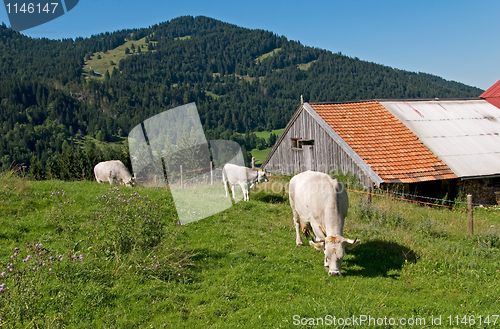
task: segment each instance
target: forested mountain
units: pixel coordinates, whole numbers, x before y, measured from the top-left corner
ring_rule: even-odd
[[[380,98],[427,98],[478,97],[482,90],[427,74],[403,71],[315,48],[308,47],[267,31],[246,29],[205,17],[181,17],[170,21],[143,29],[125,30],[72,40],[33,39],[0,25],[0,166],[6,168],[14,164],[34,164],[38,167],[48,167],[53,176],[64,178],[75,177],[88,177],[89,171],[83,167],[63,175],[61,167],[64,162],[73,161],[63,157],[82,156],[90,163],[106,157],[127,158],[126,150],[120,154],[98,154],[89,155],[74,145],[85,134],[107,142],[115,136],[126,136],[131,128],[149,117],[173,107],[195,101],[208,139],[234,139],[247,148],[255,147],[255,135],[249,134],[254,131],[284,127],[299,104],[301,94],[308,102],[354,100]],[[129,41],[144,40],[147,46],[127,49],[128,54],[99,78],[84,70],[84,64],[98,53],[107,53]],[[87,145],[86,150],[94,149],[91,145]]]

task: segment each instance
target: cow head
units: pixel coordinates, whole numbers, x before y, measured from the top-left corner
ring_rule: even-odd
[[[127,182],[124,182],[124,185],[130,187],[131,187],[135,186],[136,182],[135,177],[131,177]]]
[[[337,275],[341,276],[341,272],[340,272],[342,260],[345,254],[345,248],[351,249],[357,246],[361,241],[356,239],[353,240],[347,239],[341,236],[329,236],[325,239],[320,239],[318,243],[310,241],[310,245],[320,250],[324,250],[325,258],[324,265],[328,272],[330,276],[335,276]]]
[[[264,170],[260,169],[259,171],[258,169],[258,182],[261,183],[268,182],[268,177],[267,179],[266,172]]]

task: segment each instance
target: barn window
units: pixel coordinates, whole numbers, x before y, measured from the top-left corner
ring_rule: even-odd
[[[302,148],[303,145],[312,145],[313,147],[314,143],[314,140],[299,140],[299,148]]]
[[[309,140],[297,138],[291,138],[291,147],[301,149],[303,145],[314,145],[314,140]]]

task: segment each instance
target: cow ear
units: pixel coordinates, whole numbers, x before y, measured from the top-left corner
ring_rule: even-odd
[[[361,240],[358,240],[356,237],[354,240],[348,239],[344,239],[343,244],[344,242],[344,246],[348,249],[352,249],[359,245],[361,242]]]
[[[308,243],[316,249],[319,250],[324,251],[325,247],[325,246],[324,242],[320,242],[316,243],[312,241],[308,241],[310,242]]]

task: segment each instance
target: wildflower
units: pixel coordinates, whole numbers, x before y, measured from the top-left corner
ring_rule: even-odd
[[[5,283],[1,283],[3,284],[0,284],[0,292],[4,289],[5,285]]]
[[[0,277],[4,277],[6,273],[4,272],[3,271],[0,275]]]
[[[83,261],[83,256],[81,253],[79,256],[79,260],[80,262]]]

